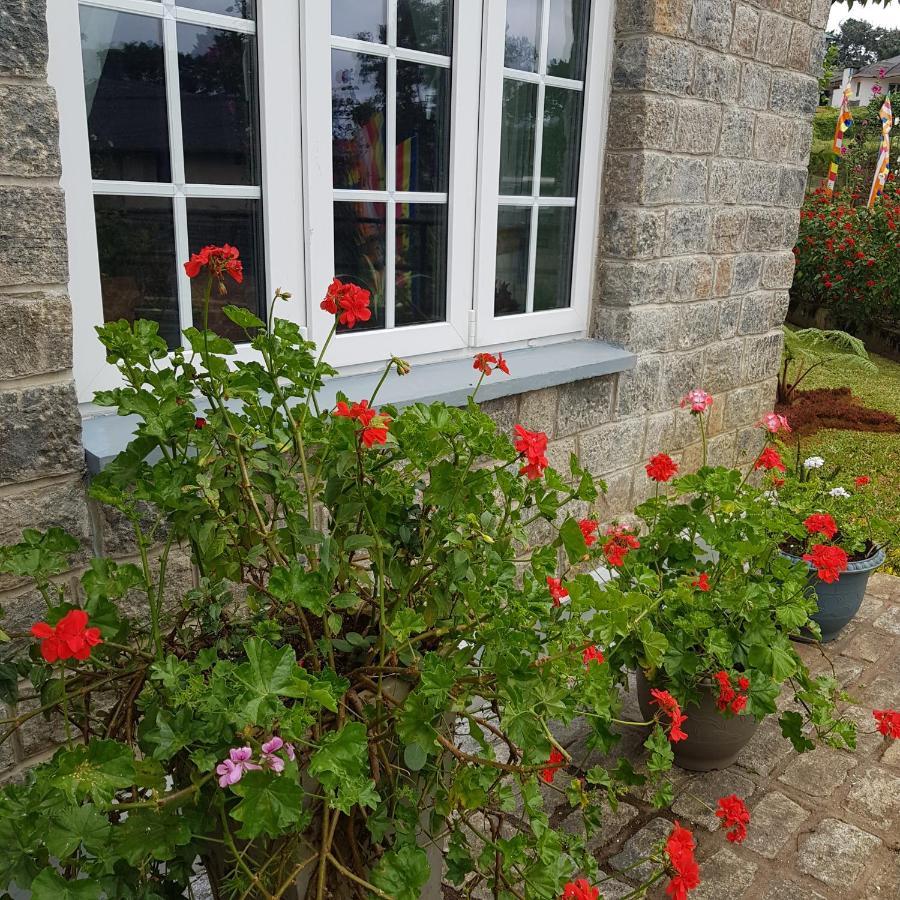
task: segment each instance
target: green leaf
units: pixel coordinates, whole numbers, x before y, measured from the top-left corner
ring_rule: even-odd
[[[412,771],[419,771],[425,766],[428,756],[426,750],[422,748],[420,744],[416,743],[406,745],[404,749],[404,761],[407,767]]]
[[[297,783],[286,775],[280,776],[260,771],[250,771],[231,789],[243,800],[231,811],[231,817],[242,823],[242,827],[237,833],[240,838],[253,839],[263,834],[276,838],[290,827],[306,821],[310,814],[303,807],[303,791]]]
[[[226,317],[240,327],[245,329],[258,328],[265,328],[265,323],[251,312],[245,308],[232,305],[225,305],[222,310]]]
[[[67,881],[52,868],[45,868],[31,883],[32,900],[99,900],[101,893],[100,885],[92,879],[83,879]]]
[[[276,567],[272,571],[267,589],[277,598],[294,603],[318,616],[324,616],[329,600],[329,594],[319,574],[306,571],[300,563],[294,561],[287,567]]]
[[[783,713],[779,721],[783,736],[791,741],[797,751],[801,753],[810,750],[814,749],[815,744],[802,733],[803,719],[799,713],[791,711]]]
[[[289,646],[277,648],[266,640],[252,637],[243,646],[249,662],[236,667],[233,673],[241,691],[239,699],[246,717],[256,722],[260,717],[273,714],[279,697],[301,698],[309,694],[304,671],[297,663],[294,650]]]
[[[158,811],[152,808],[131,810],[128,816],[116,829],[116,846],[118,851],[131,865],[140,866],[150,859],[163,862],[175,858],[179,847],[187,845],[192,837],[191,830],[185,818],[176,810],[165,809]]]
[[[89,797],[93,802],[101,806],[111,804],[116,791],[133,786],[135,774],[134,758],[131,749],[114,741],[92,741],[89,745],[77,747],[72,750],[59,751],[55,758],[56,772],[51,779],[51,784],[61,790],[75,803]]]
[[[332,806],[346,813],[356,805],[375,807],[379,799],[374,787],[369,768],[367,734],[365,726],[360,722],[351,722],[338,731],[324,735],[319,748],[310,760],[308,770],[310,775],[317,779],[328,794]]]
[[[429,878],[430,870],[426,854],[422,848],[406,845],[399,849],[388,852],[380,861],[372,873],[372,883],[396,900],[418,900],[422,888]]]
[[[93,855],[99,855],[105,847],[110,835],[110,826],[107,818],[94,807],[89,805],[68,808],[52,818],[46,838],[46,846],[52,855],[64,860],[83,844],[86,850]]]
[[[559,535],[568,558],[571,563],[577,562],[583,558],[588,551],[583,534],[577,521],[573,518],[568,518],[563,524],[560,530]]]

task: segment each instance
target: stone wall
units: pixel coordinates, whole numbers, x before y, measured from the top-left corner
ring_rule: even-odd
[[[746,464],[760,445],[760,433],[752,424],[771,406],[793,264],[792,248],[798,225],[829,0],[618,0],[613,79],[593,334],[639,354],[635,371],[488,402],[485,407],[507,431],[517,422],[549,433],[551,462],[565,468],[570,451],[610,486],[597,511],[605,521],[626,514],[651,491],[642,466],[650,455],[665,449],[689,468],[700,462],[695,423],[677,405],[681,395],[700,385],[716,396],[710,419],[712,461]],[[61,526],[80,540],[82,565],[94,554],[130,558],[135,550],[132,536],[116,517],[86,500],[79,418],[71,372],[71,310],[66,290],[67,256],[55,100],[46,80],[47,45],[44,0],[5,0],[0,9],[0,545],[18,540],[23,528]],[[43,603],[22,584],[0,576],[0,600],[6,629],[24,632],[41,612]],[[12,750],[0,747],[0,772],[10,777],[36,753],[46,752],[47,727],[38,720]],[[171,563],[177,588],[190,582],[190,564],[183,555]]]

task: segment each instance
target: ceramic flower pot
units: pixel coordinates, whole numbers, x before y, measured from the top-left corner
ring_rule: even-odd
[[[676,765],[686,770],[699,772],[723,769],[733,764],[741,751],[753,736],[758,726],[757,720],[750,714],[724,717],[716,707],[717,688],[710,684],[701,686],[700,704],[683,709],[688,718],[682,727],[688,735],[688,739],[672,744]],[[651,686],[640,669],[637,674],[637,691],[640,708],[646,720],[651,720],[659,711],[650,695]]]
[[[809,582],[815,591],[818,605],[818,612],[811,617],[820,627],[822,634],[822,643],[834,640],[840,632],[854,617],[862,604],[870,575],[885,561],[885,553],[883,549],[879,549],[876,554],[866,559],[850,562],[846,571],[841,574],[838,581],[829,584],[819,579],[813,566],[805,562],[810,573]],[[795,563],[805,561],[789,554],[784,554]]]

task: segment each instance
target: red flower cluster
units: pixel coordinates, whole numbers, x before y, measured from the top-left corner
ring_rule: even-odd
[[[230,245],[226,244],[222,246],[208,245],[190,257],[189,261],[184,264],[185,271],[189,278],[194,278],[198,276],[203,268],[207,268],[210,276],[221,282],[226,273],[237,283],[241,284],[243,280],[243,268],[238,249]]]
[[[663,483],[668,481],[678,473],[679,466],[671,457],[664,453],[660,453],[651,458],[649,462],[645,467],[648,477],[656,482]]]
[[[555,607],[557,607],[561,604],[562,600],[568,598],[569,594],[568,590],[564,588],[560,579],[555,578],[548,576],[546,582]]]
[[[569,882],[564,885],[563,892],[561,896],[561,900],[598,900],[600,893],[598,888],[591,886],[587,880],[582,878],[574,882]]]
[[[893,710],[874,710],[873,715],[878,723],[877,729],[882,735],[896,739],[900,739],[900,712]]]
[[[494,367],[495,367],[509,376],[510,372],[506,361],[501,352],[496,356],[489,353],[479,353],[474,358],[473,368],[481,372],[486,376],[491,376]]]
[[[706,572],[702,572],[690,585],[702,592],[708,592],[711,588],[708,575]]]
[[[667,691],[656,689],[651,689],[651,702],[659,707],[661,711],[669,717],[670,723],[669,740],[674,743],[687,739],[688,735],[682,730],[681,725],[687,720],[687,716],[682,713],[677,700]]]
[[[533,432],[526,429],[521,425],[517,424],[514,428],[517,438],[514,444],[516,451],[526,457],[527,462],[520,470],[520,474],[524,474],[531,480],[535,480],[541,477],[543,471],[549,464],[545,453],[548,441],[547,435],[543,432]]]
[[[591,662],[595,662],[601,664],[605,662],[605,658],[601,650],[595,646],[591,646],[584,649],[582,656],[583,662],[586,668],[590,667]]]
[[[726,829],[728,841],[732,843],[740,843],[744,841],[747,835],[747,826],[750,822],[750,814],[743,800],[734,794],[720,798],[717,805],[716,816],[722,820],[722,827]]]
[[[599,524],[596,520],[588,519],[581,519],[578,524],[583,536],[586,546],[591,547],[596,541]]]
[[[759,456],[754,465],[755,470],[763,469],[770,470],[775,469],[784,472],[786,468],[777,450],[772,447],[767,446]]]
[[[547,762],[547,767],[541,771],[541,778],[547,783],[552,783],[558,769],[561,768],[565,761],[565,757],[558,749],[554,748],[551,752],[550,756]]]
[[[683,827],[676,821],[672,832],[666,842],[665,851],[674,873],[666,889],[666,894],[674,900],[686,900],[689,892],[700,885],[699,867],[694,856],[694,850],[696,845],[691,832]]]
[[[856,487],[860,488],[870,484],[871,480],[868,476],[857,476],[854,480]]]
[[[325,298],[320,305],[323,310],[333,315],[339,315],[338,322],[348,328],[352,328],[359,322],[365,322],[371,319],[370,298],[370,292],[356,285],[342,282],[336,277],[329,287]]]
[[[847,570],[849,560],[848,555],[842,548],[830,545],[816,544],[811,548],[811,552],[804,555],[803,559],[813,565],[817,570],[818,577],[825,583],[833,583],[838,581],[841,573]]]
[[[88,614],[80,609],[73,609],[60,619],[54,627],[45,622],[36,622],[31,629],[31,634],[41,640],[40,650],[44,659],[49,663],[71,659],[84,660],[89,658],[92,647],[102,643],[99,627],[88,627]]]
[[[622,566],[627,555],[632,550],[640,548],[640,543],[634,535],[621,526],[615,526],[608,529],[605,533],[608,538],[603,547],[603,553],[610,565],[617,568]]]
[[[826,539],[831,540],[837,534],[838,528],[832,516],[828,514],[812,514],[803,523],[810,535],[815,534],[822,534]]]
[[[195,421],[194,426],[196,430],[201,430],[205,428],[208,423],[206,419],[202,417],[195,417]]]
[[[719,687],[719,695],[717,699],[717,708],[723,712],[729,710],[737,716],[746,706],[748,698],[747,693],[750,687],[749,679],[741,675],[737,680],[737,687],[734,686],[732,677],[727,671],[723,670],[718,672],[713,676]]]
[[[376,443],[385,445],[388,432],[388,427],[391,421],[390,417],[378,413],[376,409],[369,407],[367,399],[358,403],[354,403],[351,408],[345,401],[338,401],[333,416],[358,420],[363,426],[360,437],[365,446],[370,448]]]

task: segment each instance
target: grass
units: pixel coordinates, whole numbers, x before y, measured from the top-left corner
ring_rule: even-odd
[[[880,514],[889,521],[900,523],[900,433],[875,433],[826,429],[801,439],[803,454],[824,456],[828,464],[839,464],[847,474],[858,475],[865,474],[873,479],[871,488],[875,493]],[[871,358],[879,370],[874,374],[836,367],[816,369],[803,383],[802,389],[850,387],[854,395],[867,406],[892,413],[900,417],[900,364],[872,354]],[[888,562],[883,570],[900,576],[900,542],[895,537],[889,550]]]

